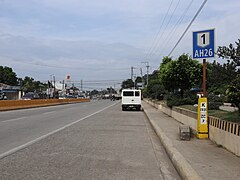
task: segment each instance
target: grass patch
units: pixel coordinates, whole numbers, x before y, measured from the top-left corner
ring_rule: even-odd
[[[219,118],[223,120],[234,122],[240,123],[240,116],[238,112],[238,111],[233,112],[229,112],[221,110],[210,110],[208,111],[209,115],[209,116],[213,116]],[[179,106],[179,107],[187,109],[192,111],[197,112],[197,107],[195,107],[192,105],[183,105]]]
[[[179,107],[190,110],[196,112],[197,112],[198,109],[196,109],[198,108],[192,105],[180,105],[182,106],[177,106]]]
[[[217,117],[224,120],[234,122],[240,123],[240,117],[238,111],[233,112],[229,112],[223,111],[225,113],[216,113],[216,112],[212,115],[211,115],[209,111],[209,113],[211,116]]]

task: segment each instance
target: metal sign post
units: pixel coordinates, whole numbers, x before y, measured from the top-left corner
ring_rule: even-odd
[[[193,32],[193,58],[196,59],[203,59],[203,97],[205,98],[199,98],[198,103],[198,129],[197,137],[200,138],[208,138],[208,113],[206,93],[206,66],[206,58],[210,58],[214,57],[215,47],[215,38],[214,33],[215,35],[215,30],[213,29],[209,29],[211,30],[206,30]]]

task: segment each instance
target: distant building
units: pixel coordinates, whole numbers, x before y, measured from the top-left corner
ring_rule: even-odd
[[[6,96],[6,99],[9,100],[16,100],[21,99],[22,91],[21,92],[21,87],[19,86],[12,86],[2,83],[0,83],[0,97],[1,95],[0,100],[1,98],[4,99],[4,98],[1,97]]]

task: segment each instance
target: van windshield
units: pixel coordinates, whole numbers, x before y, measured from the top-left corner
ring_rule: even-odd
[[[123,96],[134,96],[134,92],[132,91],[124,91],[123,94]]]

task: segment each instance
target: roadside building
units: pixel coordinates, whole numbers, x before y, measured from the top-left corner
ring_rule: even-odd
[[[0,100],[16,100],[21,99],[22,91],[21,92],[21,87],[19,86],[12,86],[2,83],[0,83]]]

